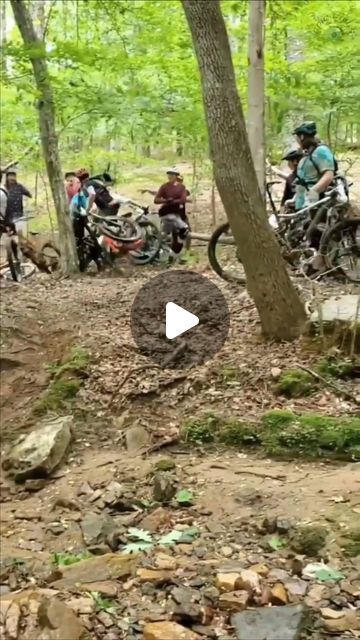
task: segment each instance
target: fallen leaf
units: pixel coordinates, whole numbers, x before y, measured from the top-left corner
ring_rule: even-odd
[[[188,505],[190,506],[193,502],[193,496],[192,492],[186,489],[179,490],[176,494],[175,498],[178,503],[185,506]]]

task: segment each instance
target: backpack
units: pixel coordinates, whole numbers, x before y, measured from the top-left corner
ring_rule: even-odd
[[[94,187],[95,191],[95,203],[100,210],[107,209],[109,204],[113,199],[110,193],[105,185],[99,180],[91,179],[89,184]]]
[[[320,178],[321,174],[319,168],[316,163],[312,156],[315,151],[319,146],[323,146],[329,148],[325,143],[323,143],[319,142],[314,148],[309,156],[307,156],[310,160],[317,172]],[[338,162],[335,156],[333,156],[334,158],[334,173],[336,174],[338,171]]]

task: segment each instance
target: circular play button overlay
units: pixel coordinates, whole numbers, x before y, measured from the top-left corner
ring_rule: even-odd
[[[133,337],[141,353],[163,368],[174,368],[183,369],[202,364],[213,357],[222,347],[228,334],[230,320],[227,304],[224,296],[217,286],[205,277],[191,271],[176,270],[158,275],[151,279],[137,293],[131,309],[131,328]]]

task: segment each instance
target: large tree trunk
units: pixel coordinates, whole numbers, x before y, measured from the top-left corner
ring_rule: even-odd
[[[29,56],[33,69],[36,86],[39,94],[38,103],[40,135],[44,157],[56,212],[59,231],[59,240],[64,272],[69,275],[78,271],[78,261],[75,243],[63,181],[55,124],[55,110],[53,93],[50,79],[47,68],[45,46],[38,37],[35,31],[29,11],[24,0],[10,0],[13,10],[16,23],[20,31],[24,44],[29,48]]]
[[[237,92],[228,36],[218,0],[181,0],[191,32],[200,70],[204,102],[216,183],[226,211],[246,273],[248,290],[254,300],[260,316],[263,332],[268,337],[279,340],[290,340],[299,337],[306,320],[304,308],[295,289],[290,280],[276,240],[267,220],[264,201],[259,188],[248,142],[242,106]]]
[[[248,124],[247,128],[250,147],[260,189],[265,200],[265,158],[266,154],[265,133],[265,97],[264,74],[264,41],[265,29],[264,25],[265,13],[265,0],[249,0],[248,43]]]

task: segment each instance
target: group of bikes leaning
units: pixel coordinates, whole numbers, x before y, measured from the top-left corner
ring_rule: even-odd
[[[286,182],[279,212],[274,203],[271,190],[276,182],[268,182],[266,186],[270,224],[277,238],[284,258],[293,270],[317,278],[326,273],[341,274],[351,281],[360,282],[360,218],[352,215],[349,200],[349,183],[339,172],[336,159],[330,148],[318,139],[315,122],[304,122],[294,130],[299,147],[285,155],[291,173],[277,172]],[[85,169],[66,173],[65,186],[77,247],[80,270],[84,272],[93,261],[99,270],[113,264],[118,256],[126,254],[134,264],[165,263],[181,262],[190,244],[191,232],[185,205],[192,201],[179,171],[173,167],[167,171],[167,181],[157,190],[143,189],[142,193],[147,192],[154,196],[154,203],[159,206],[160,225],[155,224],[149,217],[149,208],[126,198],[113,195],[111,189],[112,179],[108,172],[91,177]],[[225,280],[245,282],[245,276],[241,266],[241,258],[228,224],[222,224],[214,231],[208,244],[208,257],[213,270]],[[50,270],[55,269],[59,261],[52,255],[47,262]],[[47,242],[42,249],[43,256],[55,246]]]

